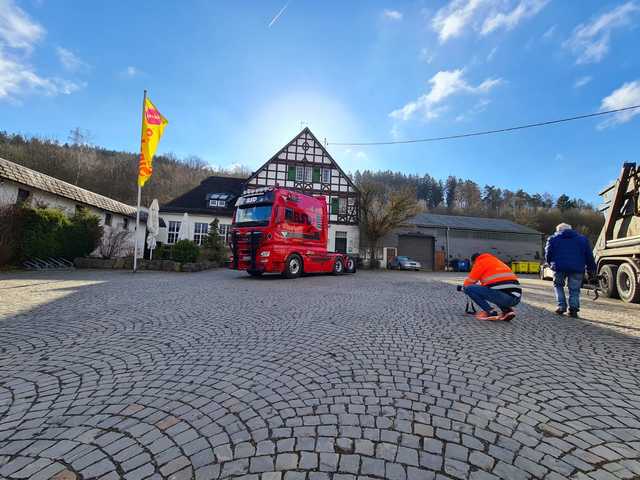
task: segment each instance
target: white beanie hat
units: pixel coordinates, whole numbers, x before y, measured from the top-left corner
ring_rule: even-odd
[[[571,225],[570,225],[566,223],[559,223],[556,228],[556,232],[559,232],[567,230],[572,229]]]

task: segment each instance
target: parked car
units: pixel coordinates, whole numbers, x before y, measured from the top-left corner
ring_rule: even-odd
[[[406,256],[396,256],[388,263],[387,268],[390,269],[409,270],[413,270],[417,271],[421,269],[421,264],[418,262]]]

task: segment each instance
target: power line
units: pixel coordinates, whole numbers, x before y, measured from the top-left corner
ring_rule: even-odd
[[[327,145],[352,146],[366,146],[381,145],[404,144],[441,141],[447,140],[502,133],[525,129],[545,126],[589,118],[611,114],[640,108],[640,104],[627,107],[605,111],[571,117],[517,126],[499,129],[474,132],[446,136],[407,140],[387,141],[359,142],[328,142]]]

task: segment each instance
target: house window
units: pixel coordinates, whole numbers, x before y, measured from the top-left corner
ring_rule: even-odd
[[[313,181],[313,168],[311,167],[305,167],[305,182],[310,183]]]
[[[20,188],[18,190],[17,202],[15,203],[20,204],[26,202],[30,194],[31,193],[27,190]]]
[[[123,230],[128,230],[129,224],[129,219],[125,217],[123,220],[122,225]]]
[[[168,244],[173,244],[177,241],[181,223],[180,221],[169,221],[167,241]]]
[[[219,224],[218,227],[218,231],[219,235],[225,238],[225,242],[227,239],[231,229],[231,225],[229,224]]]
[[[226,207],[226,202],[223,200],[218,200],[212,199],[210,200],[209,201],[209,207]]]
[[[297,166],[296,169],[296,181],[299,182],[303,182],[305,177],[305,170],[303,166]]]
[[[75,212],[77,215],[81,214],[86,211],[86,207],[82,205],[76,204],[75,208]]]
[[[339,198],[338,207],[338,213],[342,215],[345,214],[346,214],[346,210],[347,204],[346,199],[342,197]]]
[[[196,222],[194,228],[194,242],[198,245],[203,245],[204,240],[208,233],[208,229],[209,225],[206,223]]]
[[[322,183],[330,183],[331,181],[331,169],[327,168],[322,168]]]
[[[104,225],[111,226],[112,222],[112,214],[110,213],[105,213],[105,216]]]

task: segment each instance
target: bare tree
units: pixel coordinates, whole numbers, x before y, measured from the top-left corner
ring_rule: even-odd
[[[415,191],[409,188],[403,188],[396,190],[391,190],[383,184],[373,181],[365,181],[360,186],[361,228],[366,239],[372,266],[375,266],[377,258],[376,254],[381,239],[423,210],[416,198]]]
[[[114,231],[113,229],[108,229],[110,230],[103,235],[102,241],[99,247],[100,255],[104,258],[112,258],[125,255],[130,244],[129,239],[131,233],[125,230]]]
[[[68,140],[74,148],[74,155],[76,158],[76,170],[75,185],[78,185],[80,176],[82,163],[89,163],[95,161],[96,155],[95,149],[90,145],[91,133],[87,130],[82,130],[79,126],[70,131],[68,138]]]

